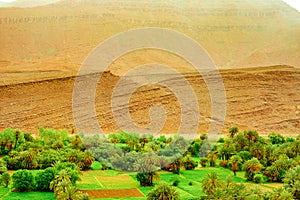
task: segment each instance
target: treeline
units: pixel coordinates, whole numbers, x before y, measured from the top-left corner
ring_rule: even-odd
[[[79,136],[77,135],[70,137],[66,131],[58,131],[51,129],[40,128],[39,134],[35,140],[30,133],[22,133],[21,131],[7,128],[0,135],[1,155],[5,155],[0,164],[0,173],[6,171],[7,169],[11,170],[26,169],[30,170],[33,169],[44,169],[49,167],[58,162],[71,162],[76,164],[79,168],[84,170],[89,168],[94,160],[94,158],[90,152],[85,148]]]

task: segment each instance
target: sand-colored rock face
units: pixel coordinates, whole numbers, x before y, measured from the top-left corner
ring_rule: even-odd
[[[85,58],[100,43],[114,35],[134,28],[153,27],[167,28],[178,31],[195,40],[207,51],[220,70],[226,91],[226,117],[223,131],[234,124],[244,129],[256,129],[264,133],[275,131],[292,134],[300,132],[300,96],[298,90],[300,83],[299,69],[300,57],[300,22],[299,13],[280,1],[244,1],[240,0],[230,1],[125,1],[100,1],[92,0],[70,1],[64,0],[51,5],[29,8],[0,8],[0,130],[9,127],[35,132],[41,126],[71,129],[75,128],[72,110],[72,95],[75,76]],[[119,131],[111,110],[111,97],[113,89],[121,76],[134,67],[150,63],[158,63],[170,66],[185,77],[196,93],[200,111],[199,116],[198,132],[206,132],[211,121],[211,99],[206,85],[203,79],[185,59],[168,52],[152,49],[146,49],[127,53],[119,58],[109,66],[98,84],[96,96],[96,112],[98,121],[105,132]],[[129,109],[132,118],[141,128],[149,125],[149,110],[153,104],[160,104],[165,108],[167,119],[161,132],[166,133],[177,133],[181,114],[180,103],[168,88],[157,85],[150,85],[138,88],[132,96]],[[95,130],[88,124],[89,116],[85,116],[81,122],[89,132]],[[262,66],[271,66],[273,67],[259,68]]]

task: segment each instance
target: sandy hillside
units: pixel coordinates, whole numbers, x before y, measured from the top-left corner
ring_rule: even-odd
[[[244,129],[256,129],[264,133],[274,131],[291,134],[300,132],[300,95],[298,91],[300,80],[299,72],[300,62],[300,14],[280,0],[270,0],[198,1],[167,1],[157,0],[149,1],[63,0],[53,4],[28,8],[8,7],[0,8],[0,97],[0,130],[9,127],[35,132],[42,125],[49,127],[75,129],[72,111],[72,97],[74,78],[83,62],[90,52],[102,42],[114,35],[134,28],[153,27],[167,28],[178,31],[197,41],[209,54],[221,73],[226,91],[226,119],[223,131],[234,124]],[[154,62],[167,65],[179,71],[189,82],[195,91],[198,99],[201,120],[198,125],[198,132],[206,132],[211,120],[211,100],[205,82],[187,61],[171,53],[150,49],[131,52],[119,58],[110,66],[98,84],[96,99],[96,111],[98,122],[106,132],[117,131],[118,129],[111,111],[110,98],[114,87],[122,75],[136,66]],[[167,110],[167,119],[162,132],[173,133],[177,131],[181,113],[178,100],[168,89],[154,85],[139,88],[132,98],[130,109],[131,116],[140,127],[149,125],[148,111],[153,103],[162,104]],[[95,131],[88,125],[89,116],[84,116],[80,122],[87,131]],[[25,4],[19,1],[20,7]]]

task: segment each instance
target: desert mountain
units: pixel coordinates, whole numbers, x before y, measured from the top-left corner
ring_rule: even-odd
[[[258,0],[210,1],[162,1],[156,0],[150,1],[138,1],[76,0],[63,0],[54,4],[33,8],[1,8],[0,19],[1,71],[48,70],[77,70],[89,52],[104,40],[116,34],[130,29],[144,27],[159,27],[172,29],[183,33],[196,40],[210,55],[219,68],[237,68],[280,65],[286,65],[298,67],[300,60],[299,54],[300,48],[300,13],[290,7],[281,0],[272,0],[262,1]],[[18,1],[25,4],[27,0]]]
[[[153,0],[149,1],[139,0],[64,0],[51,4],[37,7],[33,4],[27,4],[31,8],[16,8],[26,5],[27,0],[19,0],[11,7],[0,8],[0,87],[2,101],[0,103],[0,130],[9,126],[35,132],[39,126],[70,129],[75,128],[72,116],[72,91],[74,83],[74,76],[89,53],[102,42],[116,34],[135,28],[152,27],[166,28],[180,32],[196,41],[206,50],[221,72],[226,90],[227,106],[227,114],[224,130],[234,124],[246,129],[256,129],[264,132],[275,131],[286,133],[300,132],[299,104],[300,97],[295,88],[299,88],[300,46],[300,13],[280,0],[185,0]],[[202,110],[200,114],[202,121],[199,125],[199,132],[205,132],[211,120],[210,100],[204,81],[195,72],[187,61],[169,52],[148,49],[131,52],[119,58],[108,68],[104,78],[99,82],[96,108],[98,121],[108,133],[117,130],[110,108],[109,98],[113,87],[124,73],[136,66],[154,62],[170,66],[184,74],[197,93]],[[142,126],[147,125],[149,119],[143,114],[148,112],[152,103],[163,103],[171,112],[163,132],[174,133],[173,125],[178,123],[179,104],[174,97],[170,97],[169,92],[163,88],[154,86],[140,89],[132,100],[136,106],[131,108],[132,117]]]

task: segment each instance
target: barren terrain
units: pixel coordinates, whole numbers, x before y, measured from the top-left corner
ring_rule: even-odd
[[[289,134],[299,133],[300,129],[300,95],[298,89],[300,86],[300,69],[281,66],[275,66],[271,68],[254,68],[234,70],[222,70],[221,73],[226,91],[227,114],[224,131],[231,126],[236,125],[243,129],[254,129],[263,133],[267,133],[273,131]],[[59,78],[26,83],[1,86],[1,96],[2,100],[0,104],[1,110],[0,114],[1,120],[0,128],[12,127],[28,131],[36,132],[40,126],[52,127],[59,129],[65,128],[70,131],[74,128],[74,122],[72,112],[72,95],[74,83],[74,77]],[[164,133],[174,133],[178,130],[178,126],[180,121],[180,105],[175,96],[173,95],[166,88],[155,86],[141,87],[132,97],[130,107],[130,113],[133,119],[141,126],[147,126],[150,119],[148,115],[149,109],[154,103],[163,105],[166,109],[168,118],[162,131]],[[96,96],[96,112],[99,123],[105,132],[111,132],[118,131],[111,109],[111,96],[115,85],[120,78],[106,71],[99,81]],[[196,92],[199,104],[200,116],[200,120],[198,132],[206,132],[210,121],[211,112],[210,107],[210,97],[206,86],[203,80],[199,74],[192,73],[185,76]],[[85,116],[82,120],[82,126],[86,125],[86,131],[94,131],[93,127],[88,127],[89,116]],[[100,77],[100,73],[90,77]],[[84,105],[78,109],[85,109]]]

